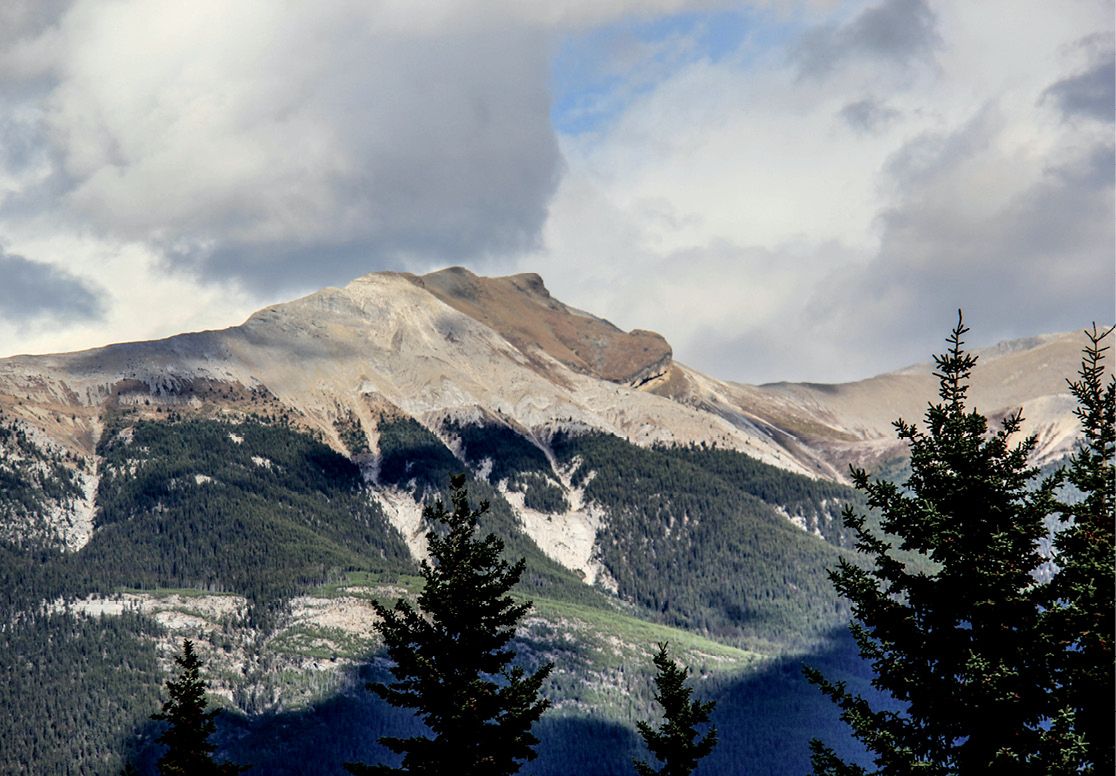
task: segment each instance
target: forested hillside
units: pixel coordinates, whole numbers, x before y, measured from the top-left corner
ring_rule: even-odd
[[[8,416],[0,408],[0,490],[0,540],[27,547],[56,547],[65,544],[65,537],[48,518],[51,513],[60,511],[84,496],[82,481],[76,468],[80,460],[36,441],[27,428]]]
[[[137,744],[136,735],[157,703],[158,690],[164,676],[157,665],[153,637],[159,630],[151,620],[132,614],[96,619],[62,612],[33,614],[0,628],[0,741],[0,772],[68,775],[89,774],[117,774]]]
[[[73,597],[125,588],[184,587],[235,592],[262,603],[271,603],[351,569],[412,569],[407,548],[368,495],[358,466],[309,435],[282,424],[267,424],[249,419],[234,423],[170,416],[163,422],[116,417],[97,446],[100,478],[96,498],[95,530],[91,541],[75,553],[8,548],[3,553],[6,596],[21,605],[58,596]]]
[[[697,449],[637,448],[616,437],[594,434],[580,435],[560,434],[552,441],[557,458],[573,467],[572,484],[585,487],[585,495],[603,506],[611,517],[599,536],[602,561],[619,584],[620,595],[634,601],[666,622],[735,642],[769,647],[774,643],[802,645],[824,633],[848,615],[829,587],[825,569],[834,565],[841,551],[791,524],[773,505],[783,503],[819,511],[821,503],[850,497],[845,489],[825,484],[812,493],[810,481],[752,462],[741,454]]]
[[[93,534],[79,550],[67,551],[49,533],[30,531],[0,545],[0,586],[7,620],[3,664],[9,696],[39,700],[1,717],[8,761],[64,773],[115,773],[126,758],[148,773],[157,755],[149,714],[157,708],[170,644],[184,633],[204,644],[223,696],[218,739],[221,755],[275,774],[338,773],[342,761],[383,759],[377,735],[416,733],[413,719],[358,691],[364,681],[383,672],[379,642],[370,635],[368,600],[415,594],[416,553],[382,505],[400,497],[414,510],[445,493],[451,475],[464,471],[472,498],[492,503],[482,527],[503,537],[508,555],[528,562],[517,595],[536,599],[537,610],[515,644],[528,667],[550,660],[557,668],[543,690],[556,706],[539,724],[540,757],[524,770],[536,776],[559,776],[575,763],[597,774],[623,774],[641,750],[632,725],[652,712],[650,646],[669,640],[697,672],[702,695],[719,701],[714,718],[723,739],[702,773],[792,774],[806,770],[809,739],[821,733],[846,760],[863,758],[822,696],[803,682],[801,664],[816,665],[871,696],[867,675],[842,632],[849,613],[827,580],[827,570],[852,553],[838,514],[846,504],[864,510],[864,498],[842,484],[787,472],[734,450],[702,444],[642,446],[592,428],[527,430],[498,415],[424,423],[395,410],[381,411],[371,422],[340,406],[332,423],[341,447],[290,411],[222,413],[213,408],[116,404],[107,413],[92,459],[71,458],[34,440],[18,420],[4,426],[3,508],[30,527],[44,509],[84,498],[83,478],[95,477]],[[593,585],[538,533],[539,521],[590,531],[600,575]],[[189,602],[205,593],[221,593],[228,606]],[[894,479],[905,463],[880,474]]]
[[[249,657],[256,670],[240,679],[223,672],[221,682],[239,699],[222,723],[222,740],[235,760],[260,762],[264,772],[302,773],[287,755],[294,751],[274,738],[300,729],[298,746],[325,748],[337,759],[377,754],[367,730],[410,729],[410,722],[380,704],[348,694],[348,671],[375,655],[376,644],[342,630],[297,624],[288,602],[328,583],[348,596],[376,595],[376,589],[336,585],[359,571],[389,586],[413,571],[416,562],[371,493],[394,488],[418,502],[444,494],[450,475],[466,470],[471,496],[492,502],[485,527],[504,537],[509,555],[528,559],[520,592],[546,603],[520,645],[526,654],[549,655],[560,667],[546,688],[561,710],[543,723],[543,754],[531,773],[556,774],[573,758],[595,759],[604,772],[623,773],[634,745],[630,724],[650,709],[648,643],[712,637],[695,655],[742,645],[758,652],[728,652],[721,667],[713,663],[704,688],[735,708],[752,672],[776,670],[764,655],[823,643],[829,629],[844,616],[825,584],[824,570],[842,551],[817,535],[832,532],[830,516],[848,489],[788,474],[730,451],[679,447],[640,448],[615,436],[559,434],[543,442],[504,423],[446,421],[433,432],[409,417],[383,414],[375,428],[375,450],[358,418],[342,416],[336,424],[349,456],[331,450],[316,434],[284,419],[224,418],[172,410],[140,413],[122,406],[110,415],[96,449],[96,509],[92,539],[77,552],[10,544],[0,547],[0,571],[8,612],[19,624],[6,632],[10,691],[37,697],[66,681],[90,709],[66,718],[66,745],[49,744],[56,707],[44,702],[4,722],[13,762],[41,763],[82,762],[88,772],[113,772],[130,746],[151,752],[146,715],[154,710],[161,680],[152,646],[169,635],[142,616],[21,615],[44,602],[115,594],[179,588],[235,594],[245,600],[246,620],[219,621],[190,633]],[[552,559],[526,534],[506,492],[521,493],[525,506],[561,518],[576,497],[607,516],[598,533],[598,558],[617,584],[616,591],[587,585],[578,574]],[[318,654],[343,659],[333,689],[311,705],[286,710],[281,694],[261,703],[259,671],[288,664],[289,686],[306,686],[297,665]],[[31,673],[19,658],[44,639],[61,644],[49,663]],[[747,741],[764,733],[736,718],[726,751],[750,751]],[[780,681],[788,702],[818,706],[789,674]],[[119,709],[110,721],[92,710],[117,691]],[[53,493],[49,476],[34,492]],[[55,487],[74,487],[65,472]]]

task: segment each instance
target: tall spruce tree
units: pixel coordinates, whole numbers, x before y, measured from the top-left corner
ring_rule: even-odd
[[[162,711],[153,715],[152,719],[166,722],[167,726],[157,740],[168,748],[158,763],[159,773],[163,776],[231,776],[247,769],[230,763],[218,763],[212,758],[216,747],[210,740],[216,728],[215,719],[217,710],[208,710],[205,695],[207,684],[201,677],[202,662],[195,652],[192,641],[186,639],[183,643],[182,653],[174,658],[180,670],[176,677],[167,681],[168,699],[162,704]]]
[[[839,592],[851,601],[855,620],[851,628],[860,652],[874,670],[873,686],[893,696],[902,710],[873,708],[867,700],[810,668],[806,675],[841,708],[842,718],[873,755],[879,774],[938,774],[1047,773],[1041,754],[1044,730],[1049,724],[1049,669],[1043,652],[1035,571],[1044,561],[1039,544],[1046,535],[1045,519],[1055,508],[1053,479],[1036,484],[1036,471],[1029,463],[1036,439],[1012,443],[1022,421],[1018,411],[1003,420],[998,430],[990,431],[985,417],[966,406],[968,383],[977,358],[963,350],[963,335],[968,331],[959,317],[946,354],[935,357],[941,401],[926,410],[924,431],[901,420],[894,422],[898,437],[909,444],[911,474],[904,486],[870,479],[862,469],[852,469],[853,481],[880,515],[883,537],[868,529],[865,516],[846,508],[843,518],[869,562],[863,566],[843,560],[830,576]],[[818,740],[812,742],[814,772],[821,774],[863,774],[863,768],[843,762]],[[896,551],[925,555],[932,570],[920,570],[903,562]]]
[[[634,760],[633,764],[638,776],[690,776],[701,760],[713,750],[717,742],[717,730],[712,725],[702,736],[697,728],[707,724],[716,702],[691,700],[692,689],[685,685],[690,671],[679,664],[668,654],[668,644],[661,643],[653,661],[657,669],[655,699],[662,709],[663,721],[657,730],[644,721],[636,722],[639,732],[648,749],[662,764],[658,769],[644,761]]]
[[[403,757],[400,768],[346,763],[346,769],[355,774],[409,774],[471,776],[498,776],[516,773],[524,761],[534,759],[537,740],[530,730],[550,703],[540,695],[541,686],[553,667],[550,663],[530,673],[513,664],[515,652],[511,645],[517,626],[533,604],[515,601],[509,594],[526,568],[522,559],[512,565],[502,559],[503,542],[493,534],[477,539],[479,519],[489,510],[487,501],[474,510],[469,505],[463,474],[451,478],[453,511],[448,511],[440,498],[424,509],[424,518],[436,527],[427,536],[430,561],[420,564],[425,586],[417,601],[418,610],[402,598],[390,609],[377,602],[374,606],[380,618],[375,627],[383,638],[393,664],[391,684],[369,684],[370,689],[394,706],[414,710],[431,731],[433,737],[381,738],[383,745]]]
[[[1059,712],[1051,729],[1056,764],[1071,772],[1110,774],[1116,771],[1114,729],[1114,663],[1113,640],[1116,629],[1116,568],[1114,564],[1116,512],[1113,490],[1116,473],[1116,376],[1104,383],[1104,355],[1108,348],[1101,343],[1112,329],[1102,332],[1094,325],[1088,336],[1078,380],[1068,383],[1078,403],[1076,413],[1083,431],[1082,441],[1069,463],[1068,478],[1081,498],[1060,508],[1066,527],[1055,536],[1057,571],[1048,586],[1043,628],[1053,640],[1051,652],[1055,671],[1055,698]]]

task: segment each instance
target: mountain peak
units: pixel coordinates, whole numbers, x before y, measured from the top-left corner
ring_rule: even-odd
[[[500,277],[482,277],[460,267],[453,267],[421,276],[405,275],[411,282],[428,291],[444,303],[495,330],[540,367],[544,367],[547,356],[576,371],[616,383],[638,385],[664,373],[672,358],[672,348],[660,334],[641,330],[625,332],[606,320],[565,305],[551,296],[541,276],[535,273],[524,273]]]

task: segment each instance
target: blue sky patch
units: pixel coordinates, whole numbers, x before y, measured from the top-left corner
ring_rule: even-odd
[[[780,51],[801,29],[801,20],[793,17],[778,17],[750,9],[710,13],[682,13],[650,19],[628,19],[572,36],[563,41],[555,55],[551,70],[553,97],[550,120],[560,134],[575,135],[595,131],[606,125],[635,100],[653,90],[655,86],[685,66],[703,60],[715,63],[726,61],[745,68]]]

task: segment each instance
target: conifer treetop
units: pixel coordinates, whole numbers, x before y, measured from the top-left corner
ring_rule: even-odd
[[[1055,512],[1055,478],[1039,481],[1031,460],[1036,438],[1015,439],[1023,420],[1020,412],[1011,413],[993,430],[984,416],[966,405],[969,380],[978,358],[964,350],[965,325],[960,313],[944,354],[935,357],[940,401],[927,407],[923,429],[899,419],[895,424],[897,436],[908,444],[911,474],[903,485],[873,479],[862,469],[852,468],[852,480],[879,516],[880,532],[869,527],[867,516],[847,507],[842,519],[855,534],[866,564],[842,559],[830,575],[839,593],[851,601],[854,618],[851,630],[861,654],[875,670],[874,686],[892,696],[900,710],[878,709],[840,683],[807,668],[807,676],[838,704],[843,718],[872,753],[879,773],[1043,773],[1044,728],[1049,725],[1049,666],[1043,647],[1039,594],[1034,574],[1045,560],[1040,548],[1047,535],[1046,518]],[[865,770],[841,760],[820,742],[813,742],[814,770],[823,774],[857,774]]]
[[[524,761],[534,759],[537,740],[530,729],[550,704],[540,696],[542,684],[553,667],[547,663],[531,673],[513,662],[517,656],[512,645],[518,623],[532,607],[531,601],[518,601],[510,594],[525,569],[525,560],[509,563],[503,559],[504,542],[492,533],[478,538],[479,524],[490,505],[483,501],[476,510],[469,506],[464,474],[452,478],[451,511],[440,498],[424,509],[424,519],[433,526],[427,537],[430,558],[420,565],[425,585],[415,606],[401,598],[390,608],[375,601],[373,605],[380,618],[375,626],[382,636],[392,664],[393,683],[371,683],[368,688],[392,705],[413,710],[428,727],[433,737],[381,738],[381,742],[391,751],[403,756],[400,768],[347,764],[348,771],[359,774],[457,774],[461,776],[498,776],[517,772]]]
[[[653,662],[657,669],[655,699],[662,708],[663,721],[657,729],[642,720],[636,724],[648,750],[663,764],[658,768],[640,760],[632,761],[638,776],[689,776],[696,768],[700,760],[709,754],[717,744],[717,729],[712,726],[701,736],[698,728],[707,724],[716,702],[692,700],[692,689],[686,685],[690,669],[680,665],[669,653],[667,643],[659,643]]]
[[[179,669],[178,675],[166,682],[168,697],[159,713],[154,714],[151,718],[168,723],[157,740],[168,748],[158,764],[160,776],[230,776],[241,772],[244,768],[228,763],[216,763],[212,756],[217,747],[209,740],[216,730],[216,710],[208,710],[205,694],[209,684],[201,676],[202,662],[195,651],[193,641],[184,639],[181,654],[175,656],[175,663]]]

